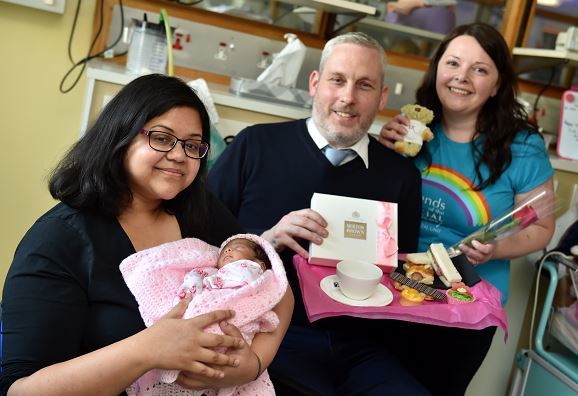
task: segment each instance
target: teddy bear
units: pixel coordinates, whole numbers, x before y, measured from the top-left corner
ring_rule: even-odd
[[[421,149],[424,141],[430,141],[434,136],[431,130],[425,125],[432,121],[434,117],[434,113],[425,107],[415,104],[407,104],[401,108],[401,112],[410,120],[410,124],[407,128],[407,133],[403,140],[399,140],[393,145],[396,152],[412,157],[416,156]]]

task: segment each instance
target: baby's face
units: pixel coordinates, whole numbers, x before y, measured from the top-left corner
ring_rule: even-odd
[[[251,242],[247,240],[243,239],[234,239],[227,244],[222,250],[218,260],[217,266],[219,269],[228,263],[243,259],[250,260],[255,260],[255,253]]]

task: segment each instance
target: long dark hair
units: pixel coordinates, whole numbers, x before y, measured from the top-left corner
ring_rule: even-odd
[[[478,116],[476,124],[476,132],[485,136],[483,147],[472,143],[472,148],[476,162],[477,186],[472,186],[475,190],[480,190],[494,183],[511,163],[512,159],[511,145],[517,133],[525,129],[530,133],[537,133],[537,126],[530,121],[522,105],[516,100],[517,92],[516,76],[514,71],[509,49],[501,34],[492,26],[482,23],[474,23],[456,27],[446,36],[437,49],[424,76],[423,81],[416,94],[417,103],[434,111],[434,123],[441,123],[443,111],[442,105],[436,91],[436,78],[439,61],[445,52],[450,42],[457,37],[464,35],[472,36],[495,63],[499,76],[499,86],[495,96],[489,98],[483,106]],[[482,178],[480,169],[482,165],[486,165],[491,173],[486,180]],[[422,150],[427,157],[427,150]],[[431,162],[431,157],[426,158]]]
[[[202,141],[208,143],[210,139],[210,124],[208,114],[202,102],[191,87],[178,78],[155,74],[138,77],[123,88],[107,105],[102,111],[94,124],[68,152],[52,172],[49,183],[49,191],[53,197],[75,208],[94,211],[109,216],[117,217],[133,199],[123,161],[129,145],[148,121],[163,114],[176,107],[188,107],[198,111],[202,125]],[[168,213],[182,215],[187,224],[200,230],[205,230],[208,217],[205,185],[206,179],[207,156],[201,160],[199,172],[191,185],[181,192],[175,198],[162,202],[164,208]]]

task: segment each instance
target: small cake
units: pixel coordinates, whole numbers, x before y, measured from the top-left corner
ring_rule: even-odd
[[[424,294],[412,288],[407,288],[402,290],[400,299],[399,304],[405,306],[414,306],[422,304],[423,300],[424,300],[425,296]]]
[[[470,303],[475,301],[475,297],[470,291],[469,287],[462,283],[457,283],[453,287],[446,292],[447,298],[449,304],[461,304]]]

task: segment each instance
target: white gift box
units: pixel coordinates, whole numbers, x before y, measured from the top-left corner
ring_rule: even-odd
[[[397,212],[397,204],[393,203],[339,196],[318,193],[314,193],[311,202],[311,208],[320,214],[327,222],[328,236],[320,246],[310,242],[309,253],[309,263],[318,265],[335,266],[339,261],[348,259],[367,261],[378,265],[386,272],[391,272],[397,268],[398,255],[397,238],[398,229]]]

